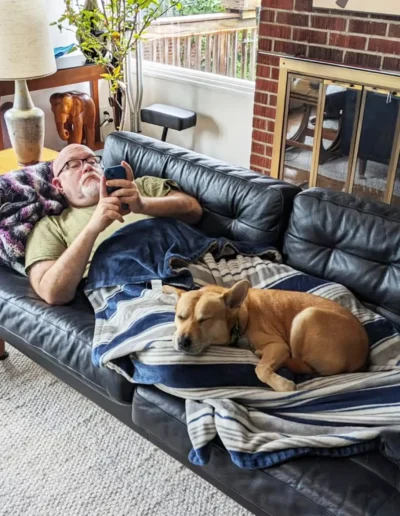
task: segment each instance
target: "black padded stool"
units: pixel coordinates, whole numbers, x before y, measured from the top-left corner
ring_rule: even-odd
[[[141,121],[147,123],[164,127],[161,140],[166,141],[168,129],[172,129],[180,131],[196,126],[197,120],[197,116],[195,112],[163,104],[154,104],[141,110]]]

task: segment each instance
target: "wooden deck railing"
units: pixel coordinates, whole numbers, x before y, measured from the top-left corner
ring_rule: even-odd
[[[187,35],[177,34],[162,35],[158,34],[153,34],[151,39],[144,43],[144,59],[176,66],[199,70],[254,81],[256,68],[256,58],[258,43],[258,26],[221,29],[203,32],[198,32]]]

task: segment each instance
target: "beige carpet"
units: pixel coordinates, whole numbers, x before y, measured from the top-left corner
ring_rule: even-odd
[[[0,516],[226,516],[250,516],[250,514],[223,494],[89,401],[8,345],[9,359],[0,363],[0,510]]]

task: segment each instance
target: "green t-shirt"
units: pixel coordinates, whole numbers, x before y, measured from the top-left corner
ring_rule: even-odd
[[[46,216],[37,223],[28,238],[25,257],[25,270],[28,274],[29,267],[38,262],[48,260],[57,260],[79,235],[88,223],[96,209],[96,205],[82,208],[72,207],[65,209],[59,216]],[[141,195],[149,197],[162,197],[168,194],[172,188],[178,189],[178,185],[172,181],[149,176],[145,176],[135,181]],[[102,232],[98,236],[94,244],[84,275],[87,276],[93,255],[102,242],[123,226],[141,220],[151,218],[150,216],[132,213],[128,213],[124,218],[124,225],[116,220]]]

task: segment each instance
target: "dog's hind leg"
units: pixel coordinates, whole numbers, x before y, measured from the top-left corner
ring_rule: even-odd
[[[357,340],[358,321],[328,310],[314,307],[309,307],[300,312],[293,320],[290,337],[290,345],[293,358],[301,360],[319,374],[325,376],[352,371],[349,365],[351,362],[352,346],[355,354],[357,350],[355,345],[351,346],[352,340]],[[363,363],[361,358],[360,365]]]
[[[282,342],[268,343],[262,350],[262,357],[256,368],[256,373],[259,380],[267,384],[276,391],[281,392],[292,391],[296,390],[296,386],[294,382],[290,381],[275,373],[275,371],[281,367],[290,357],[290,352],[286,343]]]

